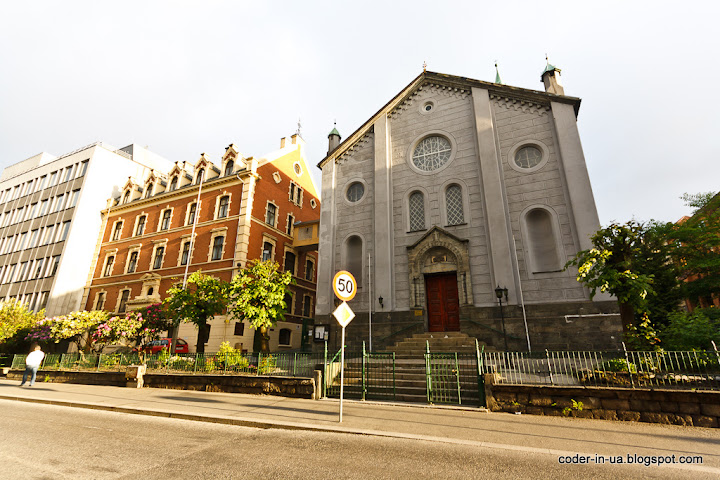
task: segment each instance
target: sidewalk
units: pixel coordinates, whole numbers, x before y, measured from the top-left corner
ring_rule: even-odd
[[[0,379],[0,399],[104,410],[263,428],[296,429],[404,438],[554,454],[577,453],[615,455],[634,453],[646,455],[696,454],[704,457],[704,467],[720,467],[720,429],[710,429],[624,422],[492,413],[473,407],[440,407],[344,401],[343,422],[338,423],[339,401],[295,399],[282,397],[143,388],[139,389],[57,383],[37,383],[32,387],[20,387],[18,381]]]

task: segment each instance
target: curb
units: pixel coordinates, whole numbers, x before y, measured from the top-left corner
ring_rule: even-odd
[[[262,421],[245,418],[203,415],[134,408],[101,405],[87,403],[22,397],[5,395],[0,395],[0,400],[6,400],[85,409],[106,411],[120,413],[150,416],[229,425],[265,429],[296,430],[309,431],[325,433],[342,433],[346,434],[421,440],[457,444],[482,446],[482,442],[397,432],[389,432],[374,430],[368,430],[338,426],[320,426],[302,423],[271,421]],[[435,408],[431,405],[397,404],[387,404],[377,402],[372,405]],[[465,407],[457,409],[475,411],[479,410]],[[352,403],[360,403],[358,400]]]

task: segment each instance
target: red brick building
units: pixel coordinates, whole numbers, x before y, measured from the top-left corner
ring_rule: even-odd
[[[270,343],[272,350],[299,348],[307,339],[306,331],[314,314],[317,256],[317,227],[320,209],[319,199],[304,156],[304,141],[294,134],[289,141],[282,139],[280,149],[259,159],[244,158],[233,144],[229,146],[216,165],[204,153],[194,165],[176,163],[170,172],[153,172],[145,179],[129,178],[124,187],[103,212],[103,226],[96,250],[91,277],[85,290],[84,305],[87,310],[102,310],[121,313],[161,301],[172,284],[182,280],[185,273],[199,270],[227,281],[251,259],[274,259],[285,270],[292,270],[296,283],[286,300],[289,304],[285,320],[272,329]],[[251,350],[254,331],[242,323],[218,315],[212,322],[206,350],[215,351],[223,340],[239,348]],[[193,346],[196,342],[197,332],[193,324],[182,324],[179,334]]]

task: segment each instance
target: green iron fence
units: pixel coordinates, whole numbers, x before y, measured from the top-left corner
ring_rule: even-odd
[[[345,350],[344,391],[344,398],[367,400],[394,400],[396,395],[395,352],[371,352],[367,351],[363,342],[361,352]],[[340,391],[340,351],[325,363],[324,372],[324,395],[328,397],[339,397]]]
[[[323,365],[323,357],[319,354],[292,352],[294,353],[250,354],[173,354],[161,353],[153,355],[123,354],[46,354],[41,368],[45,370],[84,371],[124,371],[127,366],[146,363],[148,373],[183,374],[259,375],[305,377],[312,377],[314,370]],[[15,355],[12,362],[12,369],[24,369],[26,355]]]

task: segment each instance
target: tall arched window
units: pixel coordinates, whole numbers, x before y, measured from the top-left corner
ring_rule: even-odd
[[[362,285],[363,261],[363,245],[362,240],[359,236],[353,235],[347,239],[345,249],[345,269],[351,273],[355,278],[358,285]]]
[[[425,230],[424,195],[418,191],[414,191],[409,198],[409,221],[410,231]]]
[[[231,160],[230,160],[226,163],[224,175],[227,176],[232,175],[234,166],[234,162]]]
[[[456,184],[452,184],[446,190],[445,195],[447,214],[447,225],[458,225],[464,223],[463,200],[461,187]]]
[[[560,260],[557,249],[557,241],[553,227],[553,220],[551,215],[546,209],[536,208],[529,211],[525,216],[525,222],[527,230],[528,246],[528,250],[530,254],[533,272],[538,272],[557,271],[561,270]]]

